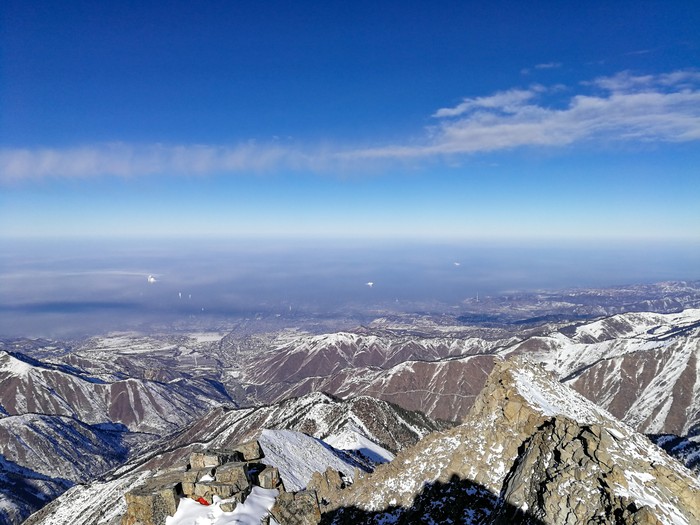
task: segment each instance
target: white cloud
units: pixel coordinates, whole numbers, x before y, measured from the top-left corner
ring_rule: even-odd
[[[562,67],[562,63],[556,62],[551,62],[547,63],[542,63],[534,65],[535,69],[554,69]]]
[[[466,98],[458,105],[452,108],[440,108],[432,115],[438,118],[459,116],[479,108],[498,109],[505,112],[514,112],[526,102],[536,95],[535,90],[526,90],[515,89],[507,91],[502,91],[486,97]]]
[[[296,149],[274,145],[258,145],[252,142],[233,146],[194,145],[179,145],[169,146],[158,144],[141,146],[119,143],[89,146],[63,149],[42,148],[38,149],[10,149],[0,150],[0,181],[8,182],[28,178],[55,177],[73,177],[77,178],[107,175],[127,177],[156,174],[182,174],[195,175],[222,172],[261,172],[280,167],[303,168],[321,167],[325,157],[321,152],[312,158]]]
[[[547,88],[539,85],[497,92],[487,96],[467,98],[455,106],[438,109],[433,115],[436,123],[425,130],[422,138],[409,142],[364,148],[343,147],[305,148],[281,145],[276,141],[269,144],[245,143],[232,146],[204,145],[132,145],[121,143],[61,149],[0,149],[0,182],[48,177],[139,176],[153,174],[176,175],[261,172],[282,169],[330,172],[346,169],[367,169],[382,163],[411,159],[472,154],[524,147],[559,147],[586,141],[590,143],[637,142],[679,142],[700,140],[700,71],[685,70],[658,75],[635,75],[625,72],[583,83],[563,103],[561,96],[568,92],[557,85]],[[556,92],[558,99],[557,106],[548,105],[545,99]]]
[[[433,156],[443,154],[469,154],[509,149],[526,146],[545,147],[563,146],[585,141],[615,142],[630,141],[680,142],[700,140],[700,73],[693,71],[677,71],[669,74],[637,76],[624,72],[611,77],[599,78],[584,85],[592,93],[572,95],[566,104],[553,107],[536,102],[555,90],[534,86],[527,90],[514,90],[499,92],[491,96],[466,99],[456,107],[439,109],[433,116],[439,119],[439,123],[430,129],[430,140],[418,146],[391,146],[366,149],[351,154],[371,158],[411,158]]]

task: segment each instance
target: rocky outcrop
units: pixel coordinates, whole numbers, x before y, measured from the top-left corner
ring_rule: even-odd
[[[630,483],[646,484],[650,491],[662,490],[666,498],[672,502],[675,494],[688,505],[693,503],[681,479],[674,476],[670,484],[659,485],[653,473],[641,472],[638,465],[615,454],[617,438],[608,430],[598,425],[581,425],[565,416],[558,416],[545,423],[525,444],[523,453],[517,459],[505,480],[493,521],[494,525],[504,525],[518,523],[554,523],[564,525],[592,524],[612,521],[629,524],[659,524],[653,504],[630,495]]]
[[[559,382],[538,366],[521,357],[498,363],[464,423],[452,430],[429,435],[417,445],[401,453],[389,464],[379,466],[374,474],[359,478],[352,487],[338,492],[323,517],[326,523],[381,522],[413,523],[440,515],[470,517],[471,523],[577,524],[581,523],[656,524],[700,524],[700,483],[691,473],[639,434]],[[464,496],[471,493],[476,499]]]
[[[189,498],[203,505],[214,505],[224,512],[232,512],[249,497],[255,487],[275,490],[276,499],[267,516],[280,525],[317,525],[321,518],[321,510],[319,502],[345,487],[350,478],[329,467],[324,474],[315,473],[309,486],[295,491],[288,491],[278,468],[261,462],[267,461],[261,442],[254,440],[228,449],[209,449],[193,452],[186,470],[171,470],[149,479],[142,485],[125,494],[126,509],[120,525],[164,525],[167,517],[175,515],[182,499]],[[299,484],[297,479],[290,479],[288,486]]]
[[[209,449],[192,452],[187,470],[168,471],[148,480],[142,485],[125,494],[127,508],[120,525],[164,525],[167,517],[175,515],[181,498],[190,498],[204,505],[216,504],[225,512],[233,511],[239,503],[243,503],[250,493],[253,486],[272,489],[284,489],[276,468],[266,466],[258,461],[264,456],[258,441],[251,441],[229,449]]]

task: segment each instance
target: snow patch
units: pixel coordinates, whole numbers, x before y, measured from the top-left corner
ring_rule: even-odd
[[[341,450],[358,452],[376,464],[391,462],[395,456],[390,452],[368,438],[353,425],[349,425],[333,435],[327,437],[324,441],[333,447]]]
[[[286,490],[294,492],[304,490],[310,481],[314,472],[323,473],[330,467],[343,473],[346,477],[350,477],[356,466],[340,458],[341,452],[337,451],[322,441],[299,432],[284,430],[270,430],[266,429],[260,434],[259,443],[265,455],[261,462],[278,468]]]
[[[215,497],[214,504],[206,506],[188,498],[181,499],[176,512],[174,516],[166,518],[166,525],[259,525],[264,517],[268,515],[278,494],[277,489],[265,489],[258,487],[253,487],[251,493],[246,499],[244,503],[240,504],[231,512],[221,511],[220,504],[225,501]]]

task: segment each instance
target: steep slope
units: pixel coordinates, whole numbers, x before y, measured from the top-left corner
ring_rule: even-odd
[[[3,461],[0,465],[0,506],[9,523],[16,522],[54,498],[73,484],[92,480],[125,461],[132,446],[152,440],[181,428],[210,408],[231,401],[219,384],[204,379],[188,380],[177,379],[166,383],[129,378],[110,382],[95,378],[65,364],[45,363],[20,354],[0,351],[0,452]]]
[[[591,523],[595,522],[689,524],[700,523],[700,483],[692,474],[639,434],[523,358],[517,358],[497,364],[463,425],[442,433],[431,434],[414,447],[399,454],[391,463],[381,466],[371,475],[360,479],[349,489],[344,490],[328,509],[324,518],[326,523],[404,523],[457,521],[463,523]]]
[[[68,417],[31,414],[12,416],[0,419],[0,522],[16,523],[76,483],[86,482],[122,463],[126,458],[129,450],[128,443],[124,443],[124,433],[90,426]]]
[[[385,338],[380,346],[378,338],[362,338],[345,333],[336,340],[327,336],[314,337],[312,345],[305,343],[265,354],[249,364],[241,379],[246,382],[246,390],[251,398],[267,402],[275,402],[289,397],[306,395],[311,392],[324,391],[343,397],[366,395],[398,404],[409,410],[421,411],[433,418],[452,421],[458,420],[466,414],[492,367],[492,357],[484,352],[492,352],[500,343],[474,339],[456,340],[449,344],[443,339],[432,347],[420,341],[413,344],[401,343],[389,344]],[[394,348],[395,352],[390,360],[384,354],[376,362],[368,358],[369,348],[378,354],[380,349]],[[427,360],[409,360],[392,364],[398,355],[416,355],[422,356]],[[458,353],[459,357],[444,357],[440,354]],[[372,366],[358,365],[368,361],[380,363]],[[329,338],[333,343],[327,345]],[[372,343],[365,343],[369,339]]]
[[[309,378],[333,375],[345,369],[371,368],[380,369],[387,369],[407,361],[433,361],[449,357],[487,353],[495,346],[492,342],[479,338],[470,338],[464,339],[441,337],[432,338],[363,334],[343,332],[313,336],[302,336],[270,350],[250,360],[244,373],[244,379],[251,384],[259,384],[283,382],[296,382]]]
[[[541,362],[574,389],[642,432],[687,435],[700,421],[700,310],[686,310],[676,314],[630,313],[618,315],[581,325],[568,335],[559,331],[548,336],[531,338],[510,348],[507,353],[525,353]]]
[[[10,415],[36,413],[69,416],[91,424],[106,423],[119,423],[125,425],[130,431],[152,433],[160,435],[176,430],[213,406],[232,402],[220,385],[203,379],[186,381],[179,379],[166,383],[130,378],[109,382],[82,374],[79,370],[64,366],[46,364],[19,354],[0,351],[0,403],[3,412]]]
[[[360,431],[363,436],[394,453],[415,443],[430,431],[441,427],[423,414],[411,412],[386,402],[363,396],[347,400],[341,400],[322,393],[314,393],[303,397],[286,400],[273,405],[241,409],[216,409],[182,431],[169,436],[165,450],[156,443],[149,452],[120,469],[120,473],[132,468],[160,468],[185,461],[193,447],[223,448],[252,438],[258,435],[262,429],[281,429],[298,431],[323,440],[348,428]]]

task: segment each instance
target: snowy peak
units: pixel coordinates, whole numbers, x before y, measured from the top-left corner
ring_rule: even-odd
[[[661,433],[688,434],[700,419],[700,369],[697,365],[700,360],[700,310],[695,309],[671,314],[639,313],[621,314],[579,326],[573,331],[563,329],[545,336],[533,337],[511,347],[505,353],[526,355],[543,364],[564,382],[585,396],[642,432],[656,434]]]
[[[679,313],[661,314],[648,312],[619,314],[577,327],[574,338],[575,342],[587,343],[600,342],[615,339],[640,338],[646,340],[658,340],[673,334],[679,333],[694,328],[700,328],[700,309],[688,309]]]

